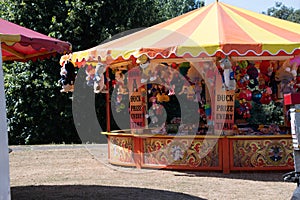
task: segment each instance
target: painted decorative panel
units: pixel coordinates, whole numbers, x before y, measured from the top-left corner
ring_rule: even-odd
[[[178,139],[158,138],[145,138],[144,141],[144,163],[150,165],[161,165],[163,166],[174,165],[192,167],[198,168],[199,167],[218,167],[220,164],[218,148],[219,148],[217,139],[210,139],[206,140],[200,139],[192,139],[182,138]]]
[[[124,137],[112,136],[114,137],[109,137],[110,143],[110,161],[114,161],[126,163],[134,163],[133,156],[133,147],[134,149],[133,137]]]
[[[232,140],[233,152],[233,167],[286,167],[290,166],[293,167],[294,163],[293,158],[293,154],[292,139],[268,139],[260,140],[262,139],[253,140],[249,139],[247,140]]]

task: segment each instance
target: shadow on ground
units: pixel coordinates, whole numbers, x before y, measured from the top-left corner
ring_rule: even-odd
[[[19,200],[37,200],[44,199],[42,200],[71,199],[79,200],[86,199],[113,200],[135,199],[136,200],[175,200],[205,200],[201,198],[182,193],[160,190],[129,187],[104,186],[88,185],[41,185],[39,186],[19,186],[11,188],[11,192],[12,200],[16,199]]]
[[[255,171],[251,172],[247,171],[236,172],[230,172],[230,174],[224,174],[221,172],[217,172],[205,171],[201,172],[197,171],[178,171],[179,173],[174,175],[176,176],[180,176],[197,177],[209,177],[235,179],[249,180],[258,181],[264,181],[279,182],[284,182],[283,175],[288,172],[290,171],[263,171],[259,172]]]

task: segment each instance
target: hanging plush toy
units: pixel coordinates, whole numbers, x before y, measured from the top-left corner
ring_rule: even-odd
[[[237,84],[238,88],[241,89],[246,89],[248,85],[249,81],[249,76],[245,71],[243,72],[242,72],[236,76]]]
[[[62,88],[60,91],[61,92],[66,92],[70,91],[71,87],[71,85],[67,83],[66,76],[67,78],[67,72],[64,65],[63,67],[62,65],[60,73],[61,78],[60,78],[59,82]]]
[[[196,68],[197,67],[192,66],[188,69],[187,76],[189,77],[190,83],[191,81],[193,86],[194,92],[194,101],[202,103],[202,99],[201,95],[202,91],[202,85],[200,77],[200,73],[199,72]]]
[[[281,70],[284,70],[292,74],[294,78],[297,76],[297,72],[298,68],[300,65],[300,55],[298,55],[293,58],[286,60],[283,64],[281,68]]]
[[[254,89],[258,84],[258,79],[259,73],[257,69],[253,63],[249,63],[248,67],[247,68],[247,73],[249,76],[249,80],[248,87],[252,89]]]
[[[295,80],[291,80],[289,81],[285,79],[281,81],[280,86],[280,93],[281,91],[283,95],[284,94],[295,93],[296,91],[294,87],[295,83],[296,83]]]
[[[146,83],[148,81],[149,77],[149,70],[147,70],[148,67],[150,63],[148,60],[147,62],[139,65],[142,70],[141,83]]]
[[[159,93],[156,95],[157,101],[158,103],[169,102],[170,100],[169,96],[167,95],[163,92],[164,93]]]
[[[124,111],[124,110],[126,107],[124,103],[123,102],[123,95],[117,95],[116,98],[115,106],[116,110],[116,112],[119,112],[117,113]]]
[[[242,100],[240,99],[245,99],[247,101],[251,101],[252,99],[252,94],[251,90],[247,89],[243,90],[241,90],[238,96],[238,99]]]
[[[259,76],[263,77],[263,78],[265,81],[268,86],[268,82],[269,84],[273,71],[273,67],[271,63],[270,62],[270,61],[265,60],[261,62],[259,66],[260,74]]]
[[[91,87],[94,86],[95,69],[95,67],[91,65],[87,65],[86,68],[86,70],[85,71],[87,76],[86,77],[87,85]]]
[[[152,96],[149,100],[150,103],[152,103],[151,107],[149,109],[147,115],[146,113],[146,118],[149,118],[151,122],[150,126],[153,125],[157,125],[158,121],[158,117],[157,115],[158,115],[157,111],[159,110],[160,106],[161,105],[157,104],[157,100],[156,96]]]
[[[204,63],[203,64],[203,71],[200,73],[203,78],[204,78],[206,83],[207,83],[208,88],[213,88],[215,86],[216,80],[216,79],[218,72],[217,68],[214,66],[212,62],[206,62]]]
[[[277,92],[276,99],[277,98],[283,98],[283,94],[294,93],[296,92],[297,88],[296,89],[297,83],[297,73],[295,77],[294,76],[292,72],[291,74],[291,69],[288,64],[290,60],[291,59],[287,59],[280,67],[280,63],[278,61],[277,66],[278,64],[276,73],[275,71],[275,76],[273,75],[274,79],[273,77],[274,83],[273,84],[274,86],[276,82],[276,91],[273,92],[273,94],[276,94],[275,92]],[[298,58],[300,58],[298,55],[295,59]]]
[[[104,73],[106,72],[107,67],[108,66],[101,63],[98,63],[95,69],[94,84],[94,92],[96,93],[105,92],[103,93],[108,92],[104,89],[106,88],[104,79],[105,79]]]
[[[237,74],[246,73],[246,72],[248,65],[249,62],[246,60],[242,60],[244,61],[240,61],[236,62],[235,71],[236,76]]]
[[[275,76],[275,80],[281,83],[279,85],[280,90],[279,90],[282,94],[293,93],[295,92],[295,88],[291,88],[296,84],[297,76],[297,70],[300,64],[300,55],[299,55],[295,57],[287,60],[283,63],[281,67],[276,71]]]
[[[247,71],[248,61],[239,61],[236,63],[235,70],[235,77],[238,89],[246,89],[248,85],[250,77],[249,76],[247,73]]]
[[[270,103],[272,100],[271,95],[266,92],[264,92],[263,91],[262,96],[260,100],[260,103],[263,104],[270,104]]]
[[[178,72],[172,68],[171,67],[168,71],[168,77],[166,82],[168,89],[168,94],[169,96],[174,95],[175,95],[175,85],[173,84],[172,83],[175,72],[176,73]]]
[[[235,90],[236,86],[236,83],[234,77],[234,72],[232,68],[232,65],[228,57],[225,58],[220,60],[220,66],[223,70],[223,74],[224,86],[226,90]]]
[[[248,102],[252,100],[252,92],[248,89],[244,89],[239,92],[237,97],[239,100],[237,105],[236,110],[238,114],[239,115],[240,115],[245,119],[250,118],[250,109],[252,108],[251,103]]]
[[[260,104],[260,100],[262,96],[262,94],[259,90],[255,90],[253,91],[252,92],[252,100],[256,103]]]
[[[116,83],[115,87],[117,88],[117,94],[125,95],[128,94],[128,91],[126,87],[125,86],[125,82],[124,84],[125,78],[125,76],[122,71],[116,71],[115,76]]]
[[[161,85],[158,85],[158,87],[157,92],[153,93],[154,96],[155,94],[155,99],[156,99],[158,103],[169,102],[170,100],[169,96],[167,95],[166,95],[165,91],[165,87]]]
[[[70,61],[66,61],[61,68],[61,69],[60,73],[61,77],[59,81],[62,87],[61,92],[72,92],[74,89],[74,84],[76,75],[75,74],[75,70],[74,66]]]
[[[165,72],[166,70],[167,72],[168,66],[161,63],[160,63],[156,65],[151,65],[147,68],[149,68],[147,73],[149,78],[150,82],[157,82],[162,84],[162,80],[163,80],[162,78]]]
[[[245,119],[249,118],[251,117],[250,112],[251,108],[252,108],[251,104],[244,99],[243,99],[239,101],[239,107],[237,109],[237,113],[243,117]]]
[[[272,89],[266,85],[266,80],[265,82],[264,76],[260,75],[259,78],[259,84],[258,89],[261,91],[262,95],[260,101],[261,104],[269,104],[271,102],[272,98],[271,99]]]
[[[169,67],[163,68],[160,72],[160,76],[161,84],[162,84],[168,89],[170,88],[170,84],[172,79],[171,67],[167,66]]]
[[[200,75],[200,74],[198,70],[197,71],[196,67],[192,66],[188,69],[187,73],[187,77],[188,75],[189,79],[192,83],[196,83],[197,80],[198,82]]]
[[[295,83],[294,87],[296,92],[300,92],[300,73],[298,69],[296,79],[295,78]]]
[[[145,83],[149,80],[150,76],[150,71],[151,71],[148,67],[150,64],[150,62],[148,58],[144,53],[143,55],[139,56],[136,61],[137,64],[139,64],[139,66],[141,69],[142,70],[141,83]]]
[[[170,87],[169,94],[170,95],[176,94],[181,91],[183,81],[182,77],[178,71],[174,70],[172,77],[172,79],[170,83]]]
[[[169,69],[170,69],[169,65],[166,63],[160,63],[160,64],[156,66],[155,71],[157,72],[157,76],[159,83],[165,86],[166,87],[170,86],[168,84],[168,80],[170,77]]]
[[[194,87],[195,94],[194,99],[195,102],[198,102],[202,104],[202,102],[203,104],[201,95],[202,93],[202,89],[203,91],[201,80],[197,79],[199,80],[196,80]]]
[[[182,88],[182,90],[177,94],[179,95],[186,94],[187,101],[188,100],[194,100],[195,90],[194,91],[194,86],[189,84],[190,83],[186,81]]]
[[[278,71],[279,65],[279,61],[270,61],[271,67],[273,69],[272,73],[270,77],[269,85],[272,91],[272,100],[275,101],[278,99],[278,80],[277,82],[275,78],[276,74],[277,69]]]
[[[174,95],[175,95],[175,89],[176,85],[173,83],[177,82],[173,80],[179,79],[178,78],[179,73],[178,70],[178,66],[177,64],[173,62],[171,65],[171,68],[169,69],[170,77],[169,75],[167,83],[168,85],[168,90],[169,90],[168,94],[169,96]]]

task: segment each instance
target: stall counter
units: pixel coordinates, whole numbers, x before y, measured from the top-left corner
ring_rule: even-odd
[[[232,171],[240,171],[277,170],[281,171],[294,169],[292,140],[291,135],[246,136],[239,136],[189,135],[184,136],[168,135],[138,134],[134,131],[128,129],[101,133],[107,135],[108,143],[108,158],[110,163],[114,165],[142,168],[168,169],[181,170],[214,171],[221,171],[226,174]]]

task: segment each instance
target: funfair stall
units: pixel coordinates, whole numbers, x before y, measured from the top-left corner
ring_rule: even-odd
[[[109,160],[112,164],[142,168],[159,168],[193,170],[218,170],[227,173],[236,170],[293,170],[293,152],[287,108],[283,105],[283,95],[299,91],[300,25],[261,14],[256,13],[219,2],[215,2],[209,5],[140,31],[86,50],[62,57],[61,63],[70,62],[86,71],[88,84],[94,87],[95,93],[106,93],[107,107],[107,131],[100,133],[108,136]],[[118,130],[110,130],[111,119],[118,124]]]

